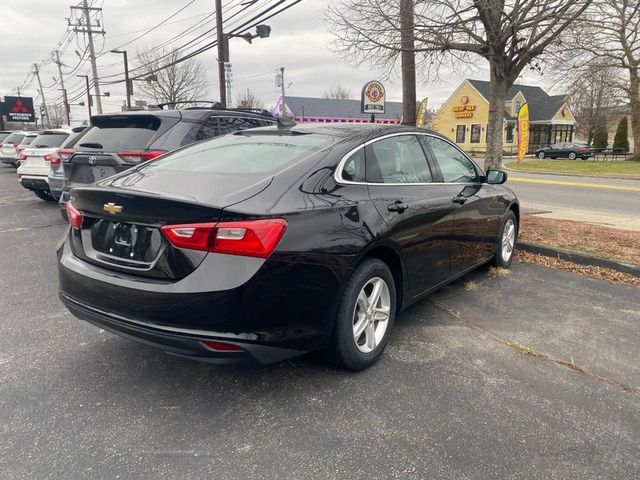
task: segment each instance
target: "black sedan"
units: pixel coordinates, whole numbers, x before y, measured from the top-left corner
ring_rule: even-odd
[[[587,159],[594,154],[593,150],[588,147],[588,146],[581,144],[569,142],[557,143],[550,146],[539,149],[535,152],[536,155],[540,160],[548,157],[552,159],[561,158],[568,158],[572,160],[578,158]]]
[[[269,363],[315,350],[328,350],[338,365],[356,371],[376,362],[389,339],[398,311],[489,260],[502,267],[510,266],[521,214],[515,194],[503,185],[507,174],[496,170],[484,173],[450,141],[435,133],[408,127],[350,125],[332,126],[282,125],[239,132],[191,145],[94,184],[73,189],[67,209],[71,229],[58,246],[60,298],[74,315],[121,336],[158,347],[175,355],[217,363],[254,362]]]

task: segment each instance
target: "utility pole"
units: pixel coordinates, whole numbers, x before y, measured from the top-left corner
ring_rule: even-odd
[[[225,63],[229,60],[228,56],[227,43],[223,31],[222,0],[216,0],[215,6],[216,12],[216,23],[217,43],[218,59],[217,57],[218,67],[218,74],[220,102],[225,109],[227,106],[226,83],[225,72]]]
[[[60,79],[61,89],[63,93],[63,99],[65,111],[66,115],[67,125],[71,126],[70,113],[70,107],[68,102],[67,93],[64,84],[63,74],[58,50],[54,51],[56,58],[55,62],[58,66],[59,74]]]
[[[47,119],[47,124],[49,121],[49,116],[43,89],[39,73],[39,69],[38,65],[34,63],[33,65],[34,71],[34,75],[35,73],[38,83],[40,92],[42,99],[42,104],[44,112],[45,115]],[[44,127],[45,124],[43,120],[43,122],[42,121]]]
[[[128,55],[126,50],[111,50],[112,53],[118,53],[123,54],[124,58],[124,64],[125,82],[127,110],[131,110],[131,97],[133,94],[133,86],[132,82],[129,77]]]
[[[280,69],[281,95],[281,115],[283,118],[286,117],[286,113],[285,92],[285,79],[284,75],[285,67],[281,67]]]
[[[21,95],[20,88],[19,86],[15,88],[17,88],[17,96],[20,97]]]
[[[225,77],[226,91],[227,107],[231,107],[233,102],[232,101],[232,79],[233,81],[232,67],[231,63],[225,63]]]
[[[91,107],[92,105],[92,98],[90,90],[89,79],[88,75],[76,75],[77,77],[81,77],[85,78],[86,85],[87,99],[87,104],[89,116],[89,121],[92,113]]]
[[[94,87],[94,94],[96,98],[96,105],[98,113],[102,114],[101,96],[99,87],[98,74],[95,51],[93,40],[93,34],[95,33],[104,35],[106,33],[103,29],[99,30],[94,30],[92,24],[90,14],[91,11],[102,11],[102,8],[96,7],[90,7],[87,0],[82,0],[82,6],[72,6],[71,9],[81,10],[84,15],[84,23],[78,20],[78,24],[74,25],[74,31],[77,32],[86,33],[87,37],[91,63]]]

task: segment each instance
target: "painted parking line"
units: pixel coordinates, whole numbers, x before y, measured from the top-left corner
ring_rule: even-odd
[[[614,190],[627,191],[635,191],[640,192],[640,187],[618,185],[614,185],[593,183],[586,183],[566,181],[518,177],[509,177],[509,182],[529,183],[538,184],[571,186],[576,187]]]

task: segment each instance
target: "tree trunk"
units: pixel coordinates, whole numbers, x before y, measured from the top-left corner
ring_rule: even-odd
[[[508,81],[501,65],[497,65],[490,61],[490,88],[488,130],[488,135],[486,152],[485,157],[485,170],[501,168],[502,163],[503,136],[504,124],[504,110],[508,85]]]
[[[633,140],[634,148],[633,159],[640,162],[640,74],[637,69],[633,68],[630,71],[630,105],[631,123],[634,141]]]
[[[403,100],[403,118],[402,123],[406,125],[415,125],[416,121],[416,77],[415,64],[414,41],[414,18],[413,16],[414,0],[401,0],[400,5],[401,39],[401,46],[402,50],[401,55],[402,82]]]

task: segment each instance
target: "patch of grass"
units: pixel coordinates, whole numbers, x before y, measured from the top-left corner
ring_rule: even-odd
[[[490,278],[502,278],[506,277],[510,274],[510,270],[504,268],[492,266],[488,269],[488,274]]]
[[[478,284],[474,281],[467,281],[466,283],[465,281],[464,287],[466,291],[477,291],[478,289]]]
[[[566,174],[619,177],[634,179],[640,179],[640,162],[632,161],[628,160],[624,161],[617,161],[597,162],[589,160],[585,161],[580,159],[572,160],[543,160],[526,159],[521,163],[511,162],[504,164],[508,168],[519,172],[540,173]]]

